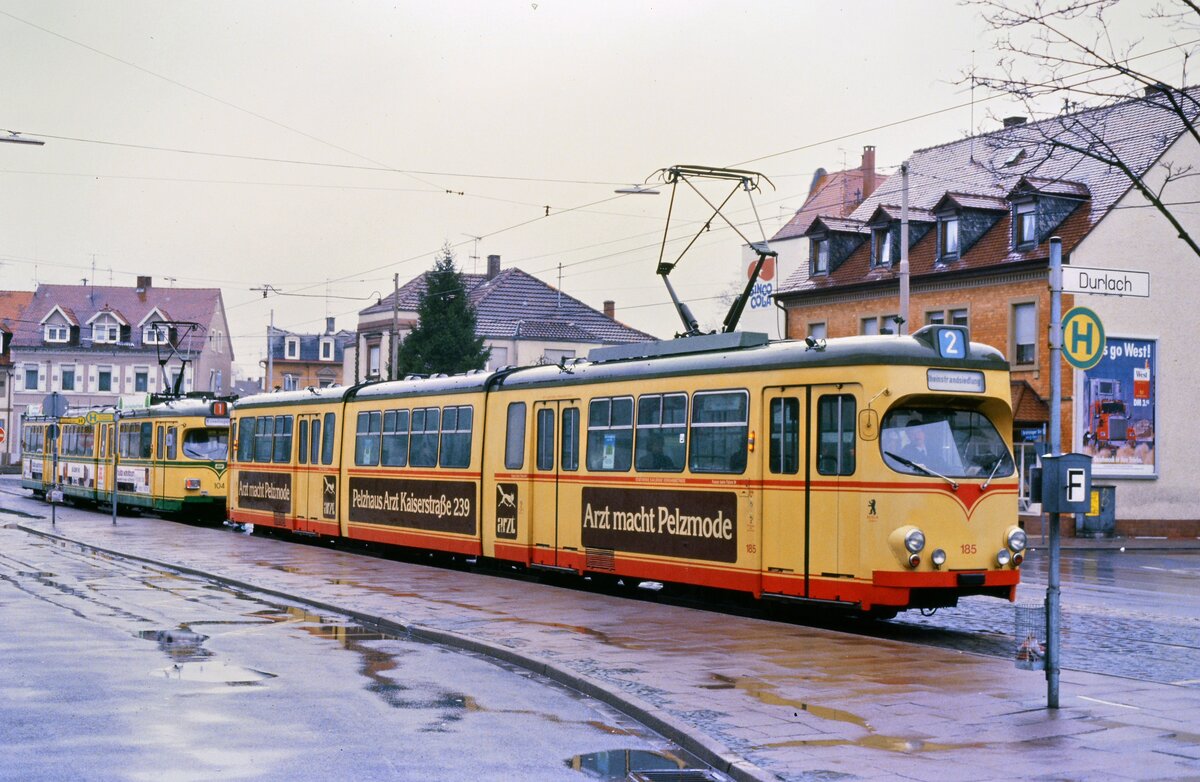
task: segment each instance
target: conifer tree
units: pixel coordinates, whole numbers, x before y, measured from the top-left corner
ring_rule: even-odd
[[[418,306],[418,323],[399,346],[398,357],[399,377],[411,374],[428,375],[440,373],[454,374],[484,367],[490,353],[482,337],[476,336],[476,315],[469,303],[462,277],[456,267],[452,249],[446,244],[436,259],[434,268],[425,275],[426,286]]]

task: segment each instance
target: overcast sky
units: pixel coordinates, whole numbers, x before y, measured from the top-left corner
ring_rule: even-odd
[[[449,241],[464,271],[484,271],[489,253],[544,280],[561,288],[596,308],[613,298],[620,320],[665,338],[679,326],[655,269],[668,203],[666,195],[617,197],[612,191],[676,163],[760,170],[775,183],[754,198],[768,237],[803,202],[815,168],[856,167],[864,144],[877,146],[877,167],[888,174],[914,149],[954,140],[1016,109],[997,101],[976,103],[959,81],[965,72],[996,60],[977,12],[953,2],[630,2],[566,0],[463,2],[245,2],[0,0],[0,128],[45,139],[44,147],[0,144],[0,288],[32,290],[37,282],[133,285],[136,275],[152,275],[157,285],[222,287],[239,366],[255,377],[270,311],[282,329],[316,332],[330,314],[347,330],[375,296],[429,268],[440,246]],[[739,238],[715,225],[683,259],[671,280],[704,320],[720,323],[712,299],[730,288],[740,269]],[[701,201],[680,195],[678,235],[707,212]],[[752,220],[747,199],[729,204],[736,220]],[[283,293],[265,298],[253,289],[267,285]]]

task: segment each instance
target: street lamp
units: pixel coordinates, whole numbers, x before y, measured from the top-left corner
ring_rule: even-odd
[[[42,140],[33,138],[22,137],[19,133],[13,131],[9,131],[7,136],[0,135],[0,142],[18,144],[42,146],[46,143]]]
[[[614,190],[615,193],[622,194],[633,194],[658,195],[660,191],[646,185],[630,185],[632,186],[618,188]]]

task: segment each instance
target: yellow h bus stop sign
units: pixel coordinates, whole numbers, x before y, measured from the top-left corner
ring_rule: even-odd
[[[1086,370],[1096,365],[1103,356],[1105,347],[1105,333],[1099,317],[1090,309],[1083,307],[1074,307],[1063,316],[1062,327],[1063,354],[1067,361],[1076,368]]]

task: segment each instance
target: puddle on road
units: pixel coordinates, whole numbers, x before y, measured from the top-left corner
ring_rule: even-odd
[[[213,654],[206,649],[202,648],[202,644],[208,637],[185,628],[179,628],[170,630],[148,630],[137,633],[137,637],[148,640],[156,641],[161,649],[177,662],[185,662],[206,659]]]
[[[673,753],[640,749],[621,749],[577,755],[565,761],[567,768],[584,773],[592,779],[607,780],[625,780],[633,772],[662,771],[680,772],[684,770],[694,770],[695,775],[688,778],[699,780],[724,780],[729,778],[715,772],[702,770],[691,765],[682,757]]]
[[[274,674],[247,668],[220,661],[199,661],[181,662],[152,672],[153,676],[170,680],[238,686],[255,686],[265,680],[276,678]]]

